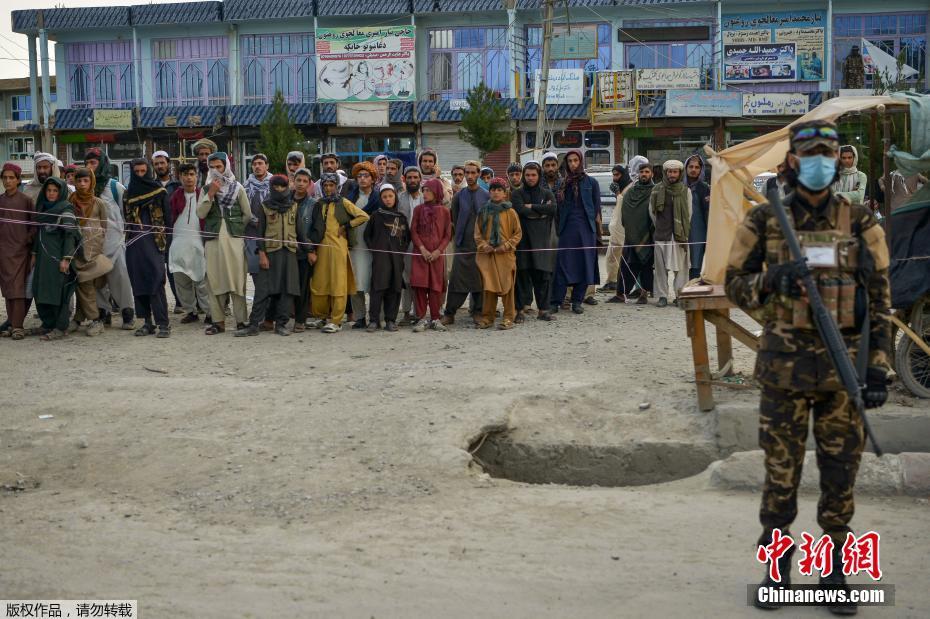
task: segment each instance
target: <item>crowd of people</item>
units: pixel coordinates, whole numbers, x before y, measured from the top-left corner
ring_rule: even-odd
[[[581,314],[601,282],[597,250],[601,242],[601,188],[585,170],[583,153],[571,150],[561,159],[549,151],[538,161],[510,165],[504,177],[476,160],[456,165],[443,177],[435,150],[423,149],[413,167],[384,155],[343,170],[337,154],[322,155],[320,178],[314,178],[301,151],[288,153],[284,174],[271,174],[268,156],[255,154],[245,183],[238,182],[228,158],[210,139],[194,144],[195,162],[175,166],[165,151],[132,161],[128,188],[110,176],[111,165],[103,149],[89,148],[81,166],[64,166],[47,152],[34,154],[34,177],[24,185],[21,170],[13,161],[3,165],[0,208],[0,284],[8,312],[0,334],[18,340],[33,332],[50,341],[81,329],[89,336],[99,335],[118,315],[123,328],[139,335],[171,336],[166,279],[182,324],[204,321],[205,334],[256,335],[264,330],[283,335],[313,327],[328,333],[339,332],[347,318],[355,329],[395,331],[409,325],[415,331],[445,331],[468,300],[471,320],[479,328],[511,329],[530,317],[550,322],[560,310]],[[613,168],[610,190],[617,198],[607,249],[607,282],[600,290],[614,292],[607,302],[669,305],[689,279],[699,276],[707,235],[710,195],[704,161],[696,154],[685,161],[669,160],[655,166],[641,155]],[[865,190],[854,147],[845,147],[838,190],[860,202]],[[33,301],[42,327],[26,331],[23,323]],[[255,286],[251,310],[245,294],[249,277]],[[772,183],[783,188],[782,169]]]

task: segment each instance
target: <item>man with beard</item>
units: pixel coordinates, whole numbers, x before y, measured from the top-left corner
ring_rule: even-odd
[[[616,202],[613,210],[608,228],[609,234],[609,241],[606,258],[607,282],[599,291],[614,291],[616,296],[618,276],[621,256],[625,233],[621,220],[621,213],[622,204],[621,195],[632,182],[631,177],[639,169],[632,171],[632,160],[629,168],[619,164],[614,166],[612,170],[612,181],[609,187],[611,193],[615,196]]]
[[[113,268],[107,275],[107,286],[97,291],[97,301],[105,325],[111,325],[111,300],[121,312],[123,330],[130,330],[134,329],[135,301],[126,263],[126,231],[123,213],[123,200],[125,193],[125,187],[110,175],[112,171],[108,156],[100,149],[95,147],[88,150],[84,156],[85,166],[95,174],[94,195],[103,200],[107,207],[107,221],[104,253],[113,264]]]
[[[647,298],[653,287],[653,259],[654,251],[652,245],[653,224],[649,215],[648,204],[654,187],[652,167],[645,157],[638,156],[630,161],[630,169],[635,171],[637,181],[628,187],[621,197],[620,222],[624,232],[624,242],[615,296],[609,299],[608,303],[625,303],[627,298],[632,298],[634,288],[638,289],[637,304],[647,304]]]
[[[490,198],[489,192],[479,186],[478,181],[480,165],[477,161],[471,160],[464,163],[466,187],[454,196],[451,208],[454,248],[455,254],[452,258],[452,266],[444,312],[439,322],[446,326],[454,323],[455,315],[471,294],[470,312],[475,325],[479,321],[484,293],[481,275],[475,260],[477,249],[474,233],[478,212]]]
[[[281,336],[288,336],[292,333],[287,329],[293,298],[299,295],[300,289],[296,252],[298,240],[298,206],[291,198],[288,176],[274,175],[270,181],[271,191],[263,202],[257,226],[259,263],[260,269],[255,278],[255,295],[248,326],[236,331],[235,337],[259,335],[259,323],[265,319],[268,308],[275,308],[275,333]]]
[[[247,194],[231,170],[227,154],[222,151],[210,155],[210,167],[209,182],[201,194],[197,209],[197,216],[205,221],[204,227],[207,280],[211,293],[211,305],[210,312],[213,322],[205,331],[205,335],[215,335],[225,332],[224,308],[230,300],[237,328],[242,328],[248,319],[246,296],[247,263],[242,235],[252,216]]]
[[[156,180],[160,182],[165,189],[169,199],[180,186],[180,182],[171,178],[170,157],[166,151],[158,150],[152,156],[152,166]],[[173,275],[168,268],[167,275],[170,288],[175,301],[174,314],[183,314],[184,312],[177,290]]]
[[[408,222],[412,222],[413,214],[418,206],[423,205],[423,197],[421,193],[421,184],[422,178],[420,169],[415,166],[408,166],[404,172],[404,181],[405,191],[398,196],[398,211],[406,217]],[[412,312],[414,301],[414,295],[409,283],[409,276],[412,266],[412,256],[408,255],[405,258],[405,266],[404,275],[406,284],[402,295],[402,308],[405,315],[399,324],[404,325],[413,324],[415,317]],[[408,252],[413,253],[415,249],[411,241]]]
[[[386,169],[384,182],[390,184],[395,190],[398,196],[404,191],[404,182],[402,173],[403,167],[403,162],[399,159],[388,159],[385,166]]]
[[[202,187],[206,185],[209,172],[209,165],[208,161],[210,156],[218,151],[216,143],[206,137],[196,141],[192,147],[192,151],[197,160],[198,178],[198,186]]]
[[[5,192],[0,197],[0,276],[0,291],[6,303],[7,320],[0,328],[0,336],[9,336],[15,340],[22,340],[25,336],[24,323],[32,300],[27,297],[27,281],[32,265],[32,245],[36,230],[34,226],[29,225],[33,220],[35,208],[32,200],[19,190],[22,171],[16,163],[8,162],[3,165],[0,177]]]
[[[561,186],[562,180],[559,170],[559,165],[558,156],[552,152],[548,152],[543,155],[541,163],[543,174],[543,186],[555,195],[558,195],[558,191]]]
[[[326,173],[336,174],[338,186],[337,191],[341,189],[346,179],[341,173],[339,166],[341,162],[339,157],[334,153],[328,153],[321,156],[320,162],[321,164],[321,174]],[[312,188],[311,192],[311,196],[317,199],[322,197],[322,189],[319,183],[315,183]]]
[[[551,250],[556,243],[554,223],[556,208],[555,198],[551,191],[542,186],[542,168],[536,161],[529,161],[521,171],[522,185],[511,197],[513,208],[519,217],[522,234],[516,253],[516,323],[525,322],[524,310],[532,305],[534,293],[538,312],[536,319],[546,321],[555,320],[550,311],[550,284],[555,262],[555,252]]]
[[[688,237],[690,233],[690,225],[692,200],[690,191],[683,181],[682,176],[684,166],[679,160],[668,160],[663,165],[663,180],[654,187],[649,202],[649,212],[655,226],[654,236],[655,248],[655,292],[658,297],[657,307],[664,307],[668,305],[668,272],[672,271],[674,275],[673,285],[677,303],[677,295],[687,282],[688,276]]]
[[[252,171],[243,186],[249,199],[251,212],[251,220],[243,232],[248,270],[255,286],[255,279],[259,271],[259,260],[257,250],[257,237],[259,237],[257,226],[262,204],[269,195],[271,174],[269,172],[269,162],[266,155],[259,153],[253,156],[251,163]],[[264,328],[270,330],[274,315],[274,307],[269,307],[269,314],[266,318]]]
[[[34,168],[33,179],[22,188],[22,192],[35,203],[42,188],[46,180],[51,177],[58,175],[54,173],[55,169],[56,160],[54,156],[48,153],[42,152],[37,152],[33,154]]]
[[[103,253],[106,232],[107,212],[106,204],[94,195],[95,177],[89,169],[82,167],[75,172],[76,191],[69,196],[69,200],[73,206],[82,235],[82,241],[72,263],[77,278],[76,297],[76,310],[69,330],[74,331],[86,320],[91,321],[84,332],[91,338],[104,332],[104,325],[99,321],[100,312],[97,304],[96,291],[105,285],[106,275],[112,268],[112,264]]]
[[[451,169],[453,197],[462,189],[466,187],[464,166],[456,164]]]
[[[167,300],[165,293],[166,259],[172,223],[167,193],[161,183],[154,178],[149,163],[144,159],[136,159],[131,162],[132,176],[124,200],[124,215],[127,226],[126,262],[135,299],[136,315],[144,320],[144,324],[135,332],[136,337],[156,334],[160,338],[166,338],[170,336]]]
[[[439,180],[442,184],[444,196],[443,195],[441,202],[444,207],[450,207],[453,193],[450,183],[445,179],[441,177],[441,171],[438,162],[438,156],[435,150],[430,148],[426,148],[421,151],[417,161],[421,171],[422,183],[434,178]]]
[[[689,279],[699,278],[700,276],[706,245],[710,203],[710,187],[704,179],[705,164],[699,155],[694,154],[687,159],[685,165],[687,184],[692,196],[692,212],[689,241],[690,264]]]

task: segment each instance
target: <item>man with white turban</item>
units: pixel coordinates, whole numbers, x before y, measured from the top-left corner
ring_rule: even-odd
[[[653,188],[649,201],[649,213],[655,225],[654,239],[655,245],[655,295],[658,299],[657,306],[664,307],[668,305],[668,271],[674,272],[674,290],[677,303],[677,295],[687,282],[689,273],[688,244],[692,205],[692,198],[690,190],[684,182],[684,164],[678,160],[668,160],[663,165],[663,180]]]

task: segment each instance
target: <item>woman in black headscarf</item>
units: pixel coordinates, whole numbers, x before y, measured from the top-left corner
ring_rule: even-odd
[[[151,165],[144,159],[136,159],[131,162],[132,177],[124,197],[124,213],[127,243],[126,260],[135,300],[136,315],[145,321],[142,327],[136,330],[135,335],[140,336],[155,334],[156,330],[152,320],[154,313],[154,321],[158,328],[157,336],[163,338],[170,336],[167,301],[165,290],[166,275],[165,258],[169,242],[168,232],[172,224],[167,192],[158,180],[154,178]]]
[[[38,229],[33,248],[36,257],[32,286],[33,295],[44,333],[41,339],[52,340],[65,337],[70,319],[69,301],[76,288],[77,282],[76,272],[71,264],[82,238],[81,232],[73,206],[68,199],[68,189],[64,180],[51,176],[44,183],[37,199],[35,219]]]

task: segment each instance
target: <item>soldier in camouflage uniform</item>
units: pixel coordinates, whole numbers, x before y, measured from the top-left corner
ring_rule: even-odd
[[[814,324],[800,278],[771,205],[763,204],[750,209],[735,236],[726,271],[726,294],[733,303],[759,318],[764,325],[754,375],[761,384],[759,443],[765,454],[766,474],[760,513],[763,531],[758,544],[769,544],[773,529],[780,528],[784,534],[797,515],[797,497],[810,419],[812,415],[821,489],[817,522],[834,542],[834,566],[842,565],[840,554],[854,511],[853,489],[864,443],[863,422],[842,384]],[[887,398],[886,380],[891,350],[889,260],[884,234],[871,211],[832,194],[829,186],[836,178],[839,141],[835,125],[825,121],[810,121],[791,128],[786,175],[792,190],[783,201],[827,306],[837,323],[853,357],[859,349],[862,320],[869,320],[867,383],[863,393],[867,408],[881,406]],[[791,551],[780,560],[783,586],[789,586]],[[821,581],[830,586],[846,587],[841,569]],[[855,614],[855,604],[829,607],[836,614]],[[763,585],[773,585],[767,574]]]

